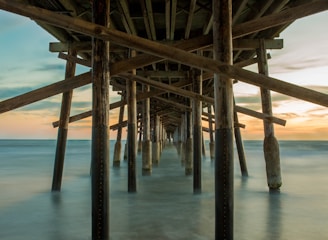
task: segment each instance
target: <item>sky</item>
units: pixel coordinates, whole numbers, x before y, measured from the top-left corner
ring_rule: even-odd
[[[64,79],[65,69],[65,61],[58,58],[56,53],[48,52],[49,42],[57,42],[54,38],[35,23],[29,19],[0,10],[0,64],[1,68],[0,75],[0,101],[10,98]],[[284,48],[280,50],[268,50],[273,58],[269,60],[269,75],[275,78],[312,89],[324,93],[328,93],[328,31],[325,31],[325,27],[328,22],[328,11],[295,21],[281,34],[280,38],[284,39]],[[287,121],[286,127],[275,125],[275,133],[278,140],[328,140],[328,109],[324,107],[272,92],[273,108],[273,115]],[[44,100],[0,115],[0,139],[56,139],[58,130],[52,127],[52,122],[58,120],[61,104],[61,94]],[[234,85],[234,89],[237,105],[249,108],[261,112],[260,95],[260,89],[240,82]],[[263,121],[239,113],[239,122],[245,124],[246,128],[241,130],[244,139],[249,140],[263,139]],[[74,90],[72,110],[72,115],[91,110],[91,89],[89,85]],[[68,139],[91,139],[91,117],[69,125]],[[110,124],[117,123],[117,111],[110,111]],[[111,102],[117,101],[120,97],[111,92]],[[78,67],[76,74],[82,73],[90,69]],[[257,71],[257,65],[246,68],[252,71]],[[115,138],[115,132],[110,131],[111,138]]]

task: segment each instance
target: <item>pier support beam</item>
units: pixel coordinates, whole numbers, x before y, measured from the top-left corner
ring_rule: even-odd
[[[282,184],[281,175],[280,160],[279,145],[274,133],[274,127],[272,122],[263,121],[264,127],[264,135],[265,135],[263,148],[266,165],[267,181],[268,186],[270,190],[278,190]],[[264,40],[262,39],[258,41],[260,41],[260,47],[257,51],[259,73],[267,76],[269,75],[268,70],[268,65],[265,46],[264,45]],[[261,87],[262,112],[272,116],[272,112],[271,95],[270,90]]]
[[[177,137],[176,145],[177,149],[178,156],[179,155],[181,155],[182,141],[181,133],[182,125],[182,119],[181,122],[179,126],[178,126],[176,131]]]
[[[181,115],[181,132],[180,130],[181,136],[181,147],[180,152],[181,150],[180,158],[181,162],[181,166],[185,166],[186,150],[186,119],[185,113]]]
[[[215,134],[215,239],[233,240],[233,201],[234,197],[233,188],[233,170],[234,166],[233,161],[233,101],[233,83],[232,79],[222,75],[214,74],[215,115],[215,121],[216,125]],[[221,61],[227,64],[232,64],[232,0],[218,0],[213,2],[213,37],[214,59]]]
[[[206,157],[205,143],[204,134],[204,133],[203,130],[201,136],[202,134],[202,153],[203,157]]]
[[[192,114],[190,111],[186,111],[185,116],[186,122],[185,120],[186,128],[186,136],[185,155],[185,175],[192,175],[193,173],[193,147],[192,128]],[[191,108],[191,102],[189,98],[186,99],[187,103],[187,106],[190,106]]]
[[[198,99],[193,99],[193,189],[194,193],[201,193],[202,189],[202,183],[201,181],[202,177],[201,173],[202,169],[202,124],[201,120],[202,112],[202,104],[200,100]],[[201,74],[195,75],[194,71],[192,76],[193,82],[193,90],[195,93],[202,94],[202,76]]]
[[[209,128],[209,142],[210,156],[211,160],[214,160],[215,152],[214,138],[213,133],[213,122],[212,117],[211,117],[208,118]],[[208,105],[208,113],[210,117],[212,115],[212,106],[210,105]]]
[[[128,192],[132,193],[137,191],[136,180],[136,160],[137,128],[137,120],[136,97],[136,81],[127,81],[126,86],[127,84],[127,92],[128,114],[128,125],[127,144],[128,172]],[[131,49],[131,57],[135,57],[135,51]],[[134,76],[136,74],[136,70],[134,68],[133,72]]]
[[[73,90],[69,90],[71,91],[64,92],[62,96],[62,101],[58,133],[56,151],[54,168],[53,177],[52,187],[52,191],[61,191],[62,176],[65,156],[68,128],[72,98]],[[75,74],[76,64],[73,62],[67,61],[66,68],[65,79],[73,78]],[[76,50],[74,50],[69,46],[68,55],[75,57],[77,54]]]
[[[92,114],[92,177],[91,185],[92,189],[92,239],[96,239],[109,240],[109,156],[109,82],[110,78],[109,65],[109,52],[110,50],[108,41],[93,39],[93,58],[92,81],[93,85]],[[110,0],[94,0],[92,5],[93,21],[94,23],[109,27]]]
[[[138,146],[137,150],[138,154],[142,152],[142,147],[143,143],[142,138],[142,131],[143,125],[141,121],[140,120],[139,129],[139,133]]]
[[[245,155],[244,150],[244,149],[240,128],[238,125],[239,121],[238,119],[238,115],[236,111],[234,111],[234,119],[235,125],[234,132],[236,145],[238,154],[240,167],[242,176],[245,177],[249,176],[248,175],[248,172]]]
[[[150,135],[150,99],[148,98],[143,101],[143,114],[142,118],[143,122],[143,136],[142,157],[142,175],[151,175],[152,167],[152,147]],[[149,85],[143,85],[143,91],[146,92],[150,90],[150,89]]]
[[[157,166],[159,164],[160,158],[160,134],[159,136],[160,128],[160,118],[156,113],[153,118],[154,123],[153,128],[153,136],[152,153],[152,161],[153,165]]]
[[[122,126],[119,126],[117,130],[117,140],[115,144],[113,160],[113,167],[120,167],[121,155],[121,150],[122,146],[121,142],[122,134]],[[122,106],[120,107],[119,116],[119,123],[123,122],[124,112],[124,106]],[[124,100],[124,96],[122,92],[122,95],[121,100]]]

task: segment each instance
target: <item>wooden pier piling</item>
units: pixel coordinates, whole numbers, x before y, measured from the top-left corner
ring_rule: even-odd
[[[272,122],[267,121],[263,121],[264,129],[264,140],[263,147],[265,160],[266,164],[267,182],[268,186],[270,190],[279,190],[280,186],[282,185],[280,164],[280,160],[279,145],[274,133],[274,127]],[[264,40],[260,38],[260,46],[257,50],[258,63],[259,73],[268,76],[268,65]],[[262,112],[272,116],[272,110],[271,95],[270,90],[266,89],[262,87],[261,92]]]
[[[188,111],[186,112],[185,113],[185,124],[186,132],[185,151],[185,175],[192,175],[193,173],[193,147],[192,128],[193,128],[192,121],[192,112]],[[186,99],[186,104],[187,106],[191,107],[191,102],[189,98]]]
[[[201,193],[202,189],[202,181],[201,183],[202,175],[202,124],[201,120],[202,112],[202,102],[198,99],[193,99],[193,193]],[[196,74],[193,70],[192,74],[193,86],[193,90],[195,93],[202,94],[202,77],[201,73]]]
[[[154,166],[158,166],[160,159],[160,142],[159,138],[160,138],[159,134],[160,130],[160,118],[158,114],[155,114],[153,117],[153,123],[154,121],[153,130],[153,134],[152,151],[152,163]]]
[[[181,155],[180,153],[181,166],[185,166],[186,150],[185,151],[186,145],[186,118],[185,113],[183,114],[181,114],[181,133],[180,131],[181,135]]]
[[[92,239],[96,239],[109,240],[109,156],[109,85],[110,77],[109,66],[110,50],[108,41],[99,40],[94,38],[93,41],[93,56],[92,81],[93,85],[92,114],[92,172],[91,176],[92,180]],[[94,23],[109,27],[110,0],[94,0],[92,6],[92,13]]]
[[[136,176],[136,155],[137,151],[136,147],[137,141],[137,120],[136,97],[136,82],[131,80],[127,80],[126,84],[127,90],[128,115],[128,124],[127,145],[128,175],[128,192],[132,193],[137,191]],[[131,57],[135,56],[135,51],[131,49]],[[135,68],[133,72],[134,76],[136,73]]]
[[[142,157],[142,175],[151,175],[152,167],[152,145],[150,135],[150,120],[151,122],[150,115],[150,98],[146,98],[148,99],[143,100],[143,112],[142,116],[143,124],[143,136]],[[143,85],[143,88],[144,92],[149,91],[150,89],[149,85]]]
[[[140,120],[139,127],[139,135],[138,133],[139,138],[138,141],[138,145],[137,150],[138,154],[142,152],[142,147],[143,143],[142,138],[142,131],[143,125],[141,121]]]
[[[215,131],[215,239],[233,240],[233,206],[234,202],[233,183],[233,132],[234,123],[233,118],[233,80],[223,75],[214,74],[215,117],[216,128]],[[232,0],[218,0],[213,2],[213,37],[214,59],[221,61],[227,64],[232,64],[232,4]]]
[[[60,191],[61,189],[62,178],[64,163],[66,147],[67,140],[68,126],[70,114],[71,104],[72,100],[73,90],[69,90],[71,91],[64,92],[62,96],[62,103],[61,108],[59,125],[58,132],[56,149],[55,160],[53,175],[52,187],[52,191]],[[74,77],[75,73],[76,65],[74,62],[68,61],[66,63],[66,68],[65,79],[69,79]],[[77,53],[75,49],[69,47],[68,51],[68,55],[75,57]]]
[[[209,142],[210,156],[211,160],[214,160],[215,154],[214,135],[213,137],[213,121],[211,116],[212,114],[212,106],[210,105],[208,105],[208,110],[209,118],[208,116],[209,130]]]
[[[239,124],[238,115],[236,111],[234,111],[234,118],[235,126],[234,131],[236,146],[238,154],[239,162],[242,176],[245,177],[249,176],[248,175],[248,171],[247,167],[245,154],[244,149],[244,147],[240,130],[240,127],[237,125]]]
[[[122,135],[122,128],[124,128],[120,125],[119,124],[117,131],[117,138],[114,149],[113,163],[113,167],[120,167],[121,155],[121,149],[122,145],[121,141]],[[121,106],[119,112],[119,123],[121,123],[123,122],[124,112],[124,106]],[[123,95],[126,95],[122,93],[121,100],[124,100],[125,96]]]

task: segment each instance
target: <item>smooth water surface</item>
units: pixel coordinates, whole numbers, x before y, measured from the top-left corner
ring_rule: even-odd
[[[90,141],[76,140],[68,141],[62,188],[61,193],[50,193],[56,141],[52,140],[0,140],[0,239],[10,240],[41,239],[45,240],[72,239],[91,239],[91,224],[90,167],[91,145]],[[241,178],[237,153],[235,157],[234,238],[238,240],[259,239],[283,240],[288,239],[312,239],[321,240],[328,239],[328,174],[328,142],[302,141],[280,141],[280,147],[283,183],[280,193],[269,193],[266,184],[265,167],[261,141],[245,141],[244,145],[249,174],[248,178]],[[192,176],[184,176],[184,169],[174,146],[168,144],[163,151],[159,167],[153,167],[152,176],[141,176],[141,154],[137,158],[138,172],[138,191],[135,195],[127,193],[127,163],[122,160],[120,169],[110,169],[110,223],[111,239],[214,239],[214,164],[209,158],[207,143],[207,156],[203,160],[202,169],[203,189],[202,194],[194,195],[192,189]],[[111,151],[115,142],[111,141]]]

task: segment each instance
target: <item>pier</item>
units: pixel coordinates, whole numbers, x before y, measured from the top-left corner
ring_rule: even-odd
[[[328,2],[324,0],[309,1],[283,0],[276,1],[228,0],[209,1],[201,0],[184,1],[176,0],[157,1],[153,0],[132,1],[128,0],[118,1],[100,0],[84,1],[10,1],[0,0],[0,9],[30,18],[56,38],[58,42],[49,43],[49,51],[58,53],[58,57],[66,61],[66,71],[64,79],[52,84],[0,102],[0,113],[4,113],[58,94],[62,94],[61,112],[58,121],[48,124],[59,129],[54,162],[52,192],[61,192],[62,177],[69,124],[92,116],[91,179],[91,239],[110,239],[111,216],[110,201],[110,176],[111,168],[119,171],[123,160],[127,162],[126,193],[138,195],[137,168],[138,153],[142,156],[142,178],[157,179],[153,169],[170,166],[174,172],[182,166],[184,178],[192,179],[191,198],[202,197],[204,153],[209,155],[215,171],[212,177],[214,192],[209,206],[213,213],[210,217],[213,222],[213,239],[234,239],[234,146],[236,146],[242,176],[247,178],[249,171],[243,147],[243,139],[240,131],[245,125],[238,120],[238,114],[244,114],[263,120],[263,145],[268,191],[278,193],[283,182],[281,175],[279,145],[274,130],[276,124],[285,126],[287,120],[276,117],[272,109],[271,91],[323,106],[328,107],[328,95],[269,76],[268,49],[279,51],[283,46],[283,40],[277,36],[296,20],[328,9]],[[238,105],[232,88],[238,80],[258,87],[261,94],[262,111],[258,112]],[[72,95],[75,88],[92,84],[92,110],[71,116]],[[116,142],[114,150],[109,148],[110,130],[116,131]],[[76,76],[75,70],[77,65],[86,66],[91,70]],[[120,101],[110,103],[110,88],[120,96]],[[109,125],[112,111],[119,112],[116,125]],[[243,69],[252,64],[258,64],[258,73]],[[127,130],[126,144],[123,158],[122,131]],[[204,145],[204,133],[209,136],[209,146]],[[163,184],[163,191],[169,191],[170,187]],[[168,179],[171,171],[166,169]],[[172,217],[173,212],[164,218]],[[160,180],[165,180],[162,173]]]

